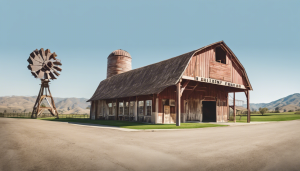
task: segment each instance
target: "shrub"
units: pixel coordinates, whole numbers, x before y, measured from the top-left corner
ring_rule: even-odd
[[[259,108],[259,111],[263,116],[265,112],[266,113],[268,110],[268,108]]]
[[[287,112],[294,112],[294,110],[290,110]]]
[[[296,112],[294,113],[296,114],[300,114],[300,111]]]

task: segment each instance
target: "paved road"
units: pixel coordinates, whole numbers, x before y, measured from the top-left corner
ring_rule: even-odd
[[[39,170],[43,171],[50,170],[90,170],[173,170],[273,170],[300,170],[300,120],[295,121],[277,122],[265,124],[243,126],[207,128],[189,130],[169,131],[147,132],[127,132],[105,128],[81,126],[65,123],[26,119],[20,119],[0,118],[0,170],[6,171],[15,170]]]

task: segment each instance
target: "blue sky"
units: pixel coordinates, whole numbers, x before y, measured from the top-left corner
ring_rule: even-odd
[[[213,0],[205,1],[174,1],[137,1],[124,0],[98,1],[28,1],[1,0],[0,5],[0,62],[1,66],[0,81],[0,96],[22,95],[31,96],[38,94],[40,80],[33,78],[27,68],[27,58],[34,49],[47,48],[56,53],[61,60],[63,70],[59,78],[51,83],[51,90],[54,97],[79,97],[90,98],[101,80],[106,79],[106,68],[107,56],[116,49],[123,49],[131,53],[133,69],[176,56],[218,41],[223,40],[234,52],[246,69],[254,90],[251,94],[251,102],[255,103],[264,102],[269,102],[294,93],[299,93],[300,81],[299,77],[300,49],[299,45],[300,35],[300,1],[261,1],[217,1]],[[244,93],[238,93],[236,98],[245,99]]]

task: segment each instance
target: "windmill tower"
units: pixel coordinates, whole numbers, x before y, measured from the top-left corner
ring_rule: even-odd
[[[58,113],[56,109],[54,101],[50,91],[49,86],[50,79],[53,80],[60,75],[58,72],[63,70],[58,66],[62,65],[60,60],[55,57],[57,56],[55,53],[51,53],[49,49],[45,50],[42,48],[39,50],[37,49],[31,53],[27,61],[29,62],[28,69],[31,70],[31,74],[36,78],[42,79],[41,80],[41,87],[35,103],[33,109],[31,117],[33,118],[37,118],[37,116],[41,114],[44,110],[48,110],[52,115],[57,117],[58,119]],[[43,100],[47,102],[48,106],[47,107],[40,104]]]

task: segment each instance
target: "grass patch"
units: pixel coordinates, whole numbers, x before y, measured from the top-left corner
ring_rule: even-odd
[[[263,115],[257,114],[252,114],[251,117],[251,121],[255,122],[259,122],[259,121],[263,122],[268,121],[283,121],[296,120],[300,119],[300,115],[294,114],[294,112],[287,112],[283,113],[267,113]],[[247,116],[243,116],[242,115],[241,120],[239,120],[240,116],[236,116],[236,121],[239,122],[247,122]]]
[[[229,125],[224,125],[205,123],[181,123],[181,126],[177,127],[176,124],[149,124],[138,122],[123,121],[107,120],[97,120],[81,119],[63,118],[59,119],[49,118],[38,118],[41,120],[55,121],[66,122],[82,123],[97,124],[101,125],[114,126],[122,128],[137,129],[184,129],[199,128],[214,127],[218,127],[227,126]]]
[[[12,118],[25,119],[34,119],[30,117],[6,117],[8,118]]]

